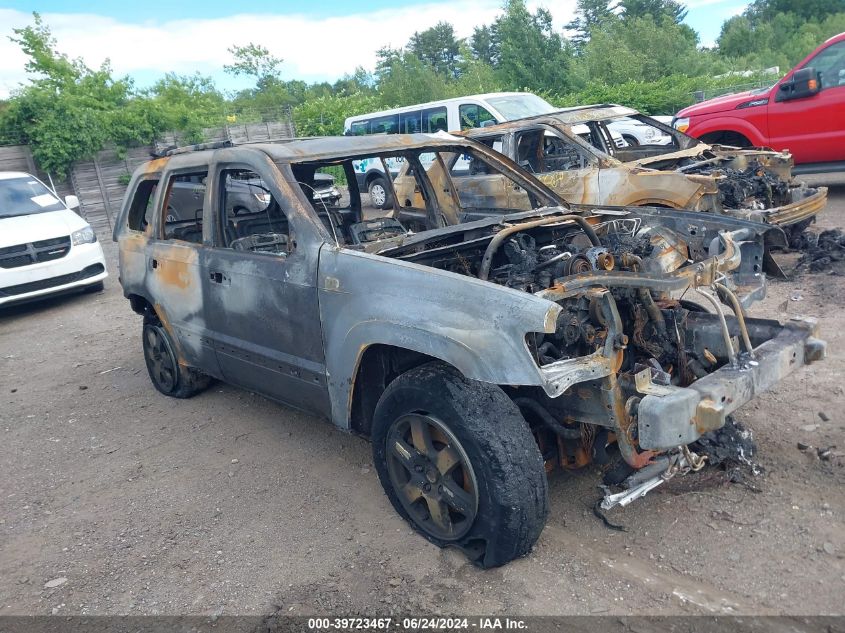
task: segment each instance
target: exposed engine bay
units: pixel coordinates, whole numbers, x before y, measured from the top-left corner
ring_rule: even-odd
[[[792,202],[790,183],[782,179],[768,170],[757,160],[753,160],[745,169],[738,169],[727,167],[717,170],[699,167],[686,173],[699,173],[716,176],[720,176],[717,181],[720,203],[726,208],[747,208],[759,210],[786,205]]]
[[[570,215],[475,227],[471,225],[423,233],[382,254],[474,277],[552,300],[561,307],[554,332],[527,334],[526,345],[538,365],[551,371],[583,365],[566,390],[551,394],[542,388],[513,386],[506,388],[532,427],[548,468],[579,468],[593,462],[612,468],[617,450],[622,457],[610,471],[611,482],[632,491],[671,472],[696,470],[704,464],[687,446],[705,432],[720,427],[734,407],[726,395],[708,418],[701,416],[697,383],[711,379],[720,384],[737,376],[717,377],[718,370],[739,371],[756,365],[754,349],[781,334],[778,322],[744,318],[744,299],[761,297],[766,281],[761,269],[765,228],[744,221],[671,211],[662,217],[654,210],[636,214],[586,218]],[[603,375],[590,366],[600,356],[610,362]],[[607,506],[631,501],[624,491]]]
[[[673,169],[688,175],[700,175],[716,178],[719,205],[725,209],[747,209],[761,211],[793,204],[816,193],[816,189],[797,184],[792,177],[793,160],[788,152],[778,153],[768,150],[742,150],[701,144],[695,148],[697,152],[681,151],[637,161],[640,165],[663,170]]]

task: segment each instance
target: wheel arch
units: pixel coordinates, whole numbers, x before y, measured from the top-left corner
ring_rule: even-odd
[[[716,144],[740,147],[750,147],[754,145],[750,138],[744,133],[733,130],[716,130],[703,134],[698,138],[708,144]]]
[[[368,435],[375,405],[387,385],[400,374],[413,368],[431,361],[439,361],[453,368],[467,378],[497,384],[490,377],[481,358],[467,347],[447,337],[435,335],[430,332],[422,334],[402,327],[390,328],[389,324],[381,323],[380,336],[368,336],[366,342],[354,343],[349,338],[345,347],[338,356],[349,358],[349,363],[339,362],[340,366],[354,367],[350,374],[329,382],[334,422],[343,428],[348,428],[364,435]],[[332,372],[330,367],[329,373],[337,378],[337,372]],[[357,353],[351,359],[352,353],[353,346]],[[361,331],[361,336],[370,333]],[[369,326],[361,330],[372,330]]]
[[[385,172],[375,169],[371,169],[365,176],[364,184],[369,187],[372,182],[379,178],[387,180]]]
[[[139,294],[133,293],[127,295],[131,309],[137,314],[144,316],[152,314],[157,314],[154,304],[145,297]]]
[[[393,380],[406,371],[435,360],[440,360],[430,355],[398,346],[378,343],[370,345],[363,350],[353,376],[350,398],[349,421],[351,430],[369,438],[371,433],[373,415],[379,399],[386,388]]]
[[[767,144],[764,132],[748,121],[729,115],[717,115],[712,118],[699,121],[694,121],[687,133],[705,142],[704,138],[713,138],[717,135],[734,134],[743,137],[748,141],[750,146],[763,146]]]

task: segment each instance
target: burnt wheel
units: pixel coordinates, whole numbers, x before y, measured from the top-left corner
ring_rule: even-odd
[[[169,396],[179,398],[189,398],[204,390],[210,383],[210,378],[195,369],[183,366],[178,363],[171,338],[159,321],[144,323],[142,338],[142,344],[145,361],[151,381],[158,391]]]
[[[392,488],[398,492],[399,501],[418,526],[433,537],[447,541],[457,540],[468,532],[476,517],[478,505],[478,492],[476,479],[472,467],[461,444],[444,423],[426,413],[413,413],[399,417],[390,427],[387,438],[387,466]]]
[[[378,402],[374,415],[372,439],[374,462],[384,489],[393,506],[418,531],[436,545],[459,547],[476,564],[483,567],[498,566],[529,552],[543,529],[548,511],[548,489],[542,458],[528,426],[517,407],[498,386],[469,380],[453,368],[439,362],[432,362],[403,373],[389,385]]]

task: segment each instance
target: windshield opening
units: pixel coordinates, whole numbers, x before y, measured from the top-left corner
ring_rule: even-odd
[[[15,217],[53,211],[64,210],[64,206],[47,187],[32,176],[23,176],[0,180],[0,218]]]
[[[494,160],[472,147],[460,146],[436,149],[423,148],[366,157],[357,155],[304,163],[278,164],[283,171],[290,169],[292,180],[305,193],[305,197],[338,245],[378,249],[376,242],[404,236],[407,231],[424,231],[483,218],[559,205],[560,201],[540,183]],[[315,175],[330,179],[322,189],[311,182]]]
[[[549,103],[536,95],[528,94],[487,98],[488,103],[501,113],[506,120],[512,120],[554,112],[559,109]]]

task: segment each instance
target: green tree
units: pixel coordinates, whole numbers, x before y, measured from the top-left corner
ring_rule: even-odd
[[[293,117],[298,136],[342,135],[344,131],[343,125],[346,118],[358,114],[363,114],[377,110],[383,106],[378,95],[373,92],[344,95],[336,95],[311,98],[299,105],[293,108]]]
[[[420,32],[414,32],[405,49],[439,74],[448,77],[457,77],[459,72],[460,52],[460,41],[455,37],[454,30],[451,24],[440,21],[435,26]]]
[[[228,49],[233,56],[233,63],[224,65],[224,70],[234,76],[253,77],[256,86],[239,92],[232,103],[233,109],[243,119],[274,120],[284,116],[289,108],[304,101],[307,87],[305,83],[297,80],[291,81],[282,81],[280,68],[284,60],[271,54],[268,48],[261,45],[250,43],[244,46],[234,46]]]
[[[258,87],[267,82],[280,81],[280,67],[284,60],[272,55],[266,47],[251,42],[244,46],[233,46],[226,50],[234,57],[233,63],[225,65],[223,70],[235,76],[246,76],[254,78]]]
[[[202,129],[219,124],[227,108],[224,97],[216,88],[212,79],[198,74],[182,76],[172,73],[167,73],[150,88],[141,92],[139,96],[130,102],[132,108],[138,113],[133,116],[147,116],[153,129],[162,131],[177,130],[183,132],[189,141],[196,142],[202,141]],[[118,135],[114,140],[123,143],[128,143]]]
[[[458,79],[450,83],[447,87],[449,96],[461,96],[478,93],[502,91],[505,87],[491,64],[476,58],[465,41],[461,46],[461,61],[459,66]]]
[[[622,15],[624,19],[642,18],[646,16],[650,16],[658,22],[664,17],[668,17],[677,24],[681,23],[687,15],[687,9],[682,3],[675,0],[620,0],[619,6],[622,10]]]
[[[592,30],[604,22],[615,18],[614,10],[617,6],[608,0],[577,0],[576,18],[566,25],[566,29],[572,33],[571,40],[578,50],[581,50],[590,38]]]
[[[845,12],[845,0],[754,0],[743,14],[757,24],[773,19],[777,14],[793,14],[804,22],[812,21],[819,22],[834,14]]]
[[[497,69],[504,84],[515,89],[526,89],[538,91],[565,92],[571,88],[571,69],[574,52],[571,46],[553,29],[551,14],[545,9],[540,8],[533,14],[529,12],[523,0],[507,0],[502,15],[497,18],[495,25],[499,47]]]
[[[820,20],[807,20],[794,12],[767,14],[759,6],[738,16],[734,16],[724,23],[717,42],[719,55],[738,69],[756,69],[778,66],[783,70],[792,67],[828,38],[845,30],[845,11],[831,14]]]
[[[24,69],[33,77],[30,84],[15,91],[4,114],[2,126],[7,130],[15,130],[20,141],[31,145],[34,158],[42,169],[64,178],[73,161],[90,156],[104,146],[110,139],[110,133],[131,95],[132,85],[128,79],[113,80],[108,60],[97,70],[87,68],[81,60],[72,60],[57,51],[55,40],[39,14],[35,13],[33,25],[13,30],[10,40],[18,44],[28,59]],[[146,136],[151,130],[145,127],[132,132],[136,138]]]
[[[375,80],[374,75],[362,67],[357,67],[355,71],[351,74],[346,74],[334,83],[332,87],[333,94],[341,96],[347,96],[355,94],[372,92],[374,90]]]
[[[470,50],[473,58],[479,61],[493,66],[498,63],[499,55],[499,44],[495,24],[491,25],[483,25],[474,27],[474,30],[469,42]]]
[[[444,98],[448,91],[448,79],[436,73],[411,52],[384,47],[377,52],[378,59],[376,68],[377,88],[383,103],[387,106],[402,106]]]
[[[668,16],[663,16],[658,22],[648,15],[644,17],[607,21],[599,28],[594,30],[580,61],[590,81],[598,81],[610,84],[632,81],[655,81],[666,75],[668,70],[688,76],[715,74],[725,69],[712,65],[712,58],[697,49],[697,33],[687,25],[677,24]]]

